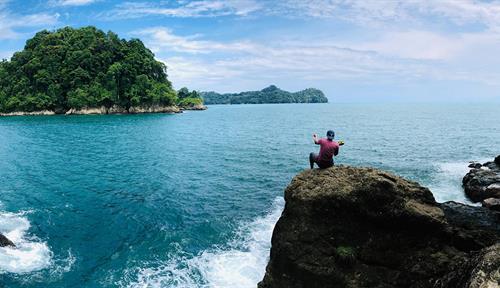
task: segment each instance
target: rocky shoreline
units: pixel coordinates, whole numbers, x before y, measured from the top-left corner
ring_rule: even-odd
[[[199,105],[195,105],[181,108],[183,109],[181,110],[188,110],[199,111],[206,110],[209,108],[205,105],[201,104]]]
[[[274,229],[270,257],[264,278],[259,284],[258,288],[341,287],[368,287],[461,288],[497,288],[500,280],[500,215],[489,209],[452,202],[437,203],[430,190],[416,183],[377,169],[339,166],[323,170],[307,170],[296,176],[285,190],[285,208]]]
[[[462,181],[465,193],[472,202],[481,202],[483,206],[500,212],[500,154],[492,161],[481,163],[473,162],[468,166],[472,169],[464,176]]]
[[[199,111],[208,109],[205,105],[195,105],[190,107],[168,106],[164,106],[132,107],[127,110],[120,107],[113,106],[109,108],[105,107],[101,107],[78,109],[70,109],[67,111],[59,112],[46,110],[42,111],[22,112],[0,113],[0,116],[24,116],[47,115],[94,115],[117,114],[134,114],[157,113],[181,113],[187,110],[195,110]]]

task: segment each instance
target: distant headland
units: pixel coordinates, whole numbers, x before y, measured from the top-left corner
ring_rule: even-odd
[[[290,92],[282,90],[274,85],[272,85],[259,91],[250,91],[238,93],[230,93],[222,94],[214,92],[201,92],[201,96],[204,100],[204,103],[208,105],[213,104],[255,104],[278,103],[327,103],[328,99],[320,89],[310,88],[296,92]]]
[[[198,92],[184,88],[176,92],[167,78],[166,65],[156,60],[153,53],[138,39],[125,40],[120,38],[113,32],[104,32],[92,26],[78,29],[67,27],[53,31],[45,30],[37,33],[33,38],[28,40],[23,50],[14,54],[11,59],[0,61],[0,115],[31,115],[78,114],[141,113],[175,113],[184,110],[201,110],[206,108]]]

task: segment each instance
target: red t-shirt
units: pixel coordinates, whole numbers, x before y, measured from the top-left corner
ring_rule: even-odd
[[[320,149],[318,157],[318,161],[328,163],[332,161],[333,156],[337,155],[339,151],[339,144],[335,141],[331,141],[327,139],[323,138],[318,140],[317,144],[321,145],[320,146]]]

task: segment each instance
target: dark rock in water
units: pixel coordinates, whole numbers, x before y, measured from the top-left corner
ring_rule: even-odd
[[[500,155],[496,157],[494,163],[493,161],[482,164],[480,168],[474,168],[469,171],[464,177],[462,181],[465,193],[473,202],[478,202],[488,198],[500,198],[500,164],[496,164],[500,161]]]
[[[0,247],[4,247],[9,246],[15,247],[15,244],[10,240],[2,234],[0,232]]]
[[[469,164],[468,167],[470,168],[474,168],[478,169],[482,167],[482,164],[481,163],[473,162]]]
[[[435,287],[491,287],[480,284],[500,280],[497,264],[500,258],[497,245],[500,239],[500,232],[498,214],[483,207],[474,207],[452,202],[438,204],[429,190],[416,183],[376,169],[344,167],[340,166],[322,170],[308,170],[297,175],[285,191],[285,208],[273,231],[271,254],[264,279],[258,284],[260,288],[292,287],[412,287],[416,288]]]
[[[492,210],[499,211],[500,211],[500,199],[496,198],[489,198],[482,201],[482,206],[488,208]]]

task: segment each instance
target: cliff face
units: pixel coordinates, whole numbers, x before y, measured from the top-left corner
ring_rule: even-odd
[[[481,201],[483,206],[488,207],[494,210],[500,210],[500,154],[492,161],[481,164],[479,163],[473,163],[468,167],[472,168],[464,177],[462,183],[463,183],[464,191],[471,201],[476,202]]]
[[[270,260],[263,281],[259,283],[259,288],[292,287],[492,287],[497,287],[500,276],[499,218],[496,213],[480,207],[472,207],[452,202],[438,204],[429,190],[416,183],[379,170],[364,168],[335,167],[325,170],[308,170],[296,176],[285,191],[286,207],[274,230]]]

